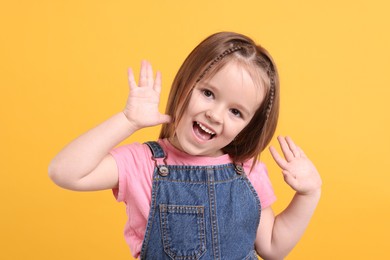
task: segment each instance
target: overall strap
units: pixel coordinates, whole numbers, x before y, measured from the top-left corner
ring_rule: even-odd
[[[155,162],[155,166],[158,170],[158,174],[163,177],[164,177],[168,176],[169,172],[169,170],[166,164],[166,155],[164,151],[158,142],[152,141],[148,141],[150,142],[145,142],[145,143],[150,149],[152,153],[152,157],[151,159]],[[157,159],[161,159],[163,160],[163,164],[159,163]]]
[[[148,146],[152,152],[153,156],[153,158],[165,158],[166,156],[164,151],[158,142],[154,141],[149,141],[144,143],[147,145],[149,145]]]

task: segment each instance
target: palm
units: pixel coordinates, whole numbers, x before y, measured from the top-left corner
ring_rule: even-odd
[[[270,150],[273,157],[276,162],[282,170],[286,183],[290,185],[294,190],[302,194],[307,194],[315,191],[321,186],[322,182],[319,174],[312,162],[306,156],[302,149],[295,145],[295,144],[289,137],[285,138],[279,137],[278,140],[280,144],[285,159],[276,152],[275,148],[271,147]]]
[[[159,106],[161,87],[161,74],[157,72],[156,78],[153,80],[153,73],[151,65],[147,62],[143,60],[141,67],[139,85],[136,84],[132,70],[129,68],[129,83],[130,91],[124,112],[127,118],[135,125],[140,128],[157,125],[169,122],[169,116],[161,114],[158,107]]]

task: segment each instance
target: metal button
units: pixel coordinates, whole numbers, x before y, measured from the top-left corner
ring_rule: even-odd
[[[169,171],[168,167],[164,166],[160,166],[158,167],[159,173],[159,175],[165,177],[168,175]]]
[[[242,166],[240,165],[235,165],[235,169],[237,173],[237,174],[242,175],[242,174],[244,171]]]

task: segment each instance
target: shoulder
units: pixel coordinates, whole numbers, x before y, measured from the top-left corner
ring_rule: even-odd
[[[134,142],[136,143],[127,144],[117,147],[110,151],[110,153],[118,163],[122,162],[123,163],[129,164],[129,163],[134,166],[139,166],[140,164],[151,163],[151,161],[152,153],[150,149],[146,144],[142,143]]]
[[[271,185],[269,177],[267,168],[265,164],[259,161],[256,161],[255,164],[252,169],[252,164],[253,160],[248,160],[243,166],[248,178],[252,183],[253,185],[257,185],[260,183],[264,185],[264,184]]]
[[[112,155],[116,162],[118,170],[118,177],[119,181],[118,189],[114,189],[114,194],[118,201],[128,201],[134,199],[135,196],[142,194],[142,191],[147,191],[151,190],[151,183],[154,165],[151,159],[151,152],[149,148],[146,144],[134,143],[130,144],[125,144],[114,149],[109,153]]]
[[[127,144],[114,148],[110,153],[114,155],[126,155],[141,156],[147,154],[151,154],[150,150],[146,144],[143,144],[136,142],[135,143]]]
[[[257,160],[256,161],[252,169],[253,159],[250,160],[246,161],[243,165],[245,171],[248,177],[249,178],[253,177],[256,175],[264,175],[268,176],[268,171],[265,164]]]
[[[251,183],[256,187],[271,186],[271,183],[268,175],[268,171],[265,164],[257,160],[255,164],[252,169],[252,164],[253,160],[249,160],[243,165],[247,176]]]
[[[145,170],[150,171],[153,167],[153,163],[151,159],[152,154],[149,148],[146,144],[136,143],[126,144],[115,148],[109,153],[112,155],[116,162],[120,173],[130,173],[136,171],[141,172]]]
[[[251,169],[253,160],[249,160],[248,162],[244,163],[244,168],[248,178],[251,183],[255,189],[258,195],[261,202],[262,208],[265,208],[271,205],[276,199],[271,182],[269,178],[267,169],[265,164],[261,162],[257,161],[256,162],[252,170]]]

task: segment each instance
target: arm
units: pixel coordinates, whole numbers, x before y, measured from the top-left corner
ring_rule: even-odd
[[[159,114],[158,105],[160,100],[161,84],[161,74],[158,72],[154,81],[152,67],[148,62],[143,61],[141,66],[139,86],[136,83],[131,68],[128,75],[130,91],[124,111],[117,114],[110,118],[106,121],[77,138],[60,151],[57,156],[53,159],[49,167],[49,176],[56,184],[67,189],[84,191],[89,190],[98,190],[114,188],[118,185],[118,175],[116,163],[113,158],[108,152],[136,131],[142,128],[170,122],[170,116]]]
[[[260,255],[265,259],[283,259],[293,248],[298,242],[308,225],[320,198],[322,181],[315,167],[300,148],[296,146],[290,138],[285,138],[279,137],[278,139],[284,155],[285,159],[280,156],[272,146],[270,149],[271,153],[277,164],[281,167],[286,183],[297,192],[286,209],[275,217],[273,212],[270,207],[263,210],[257,234],[256,243],[256,249]]]

